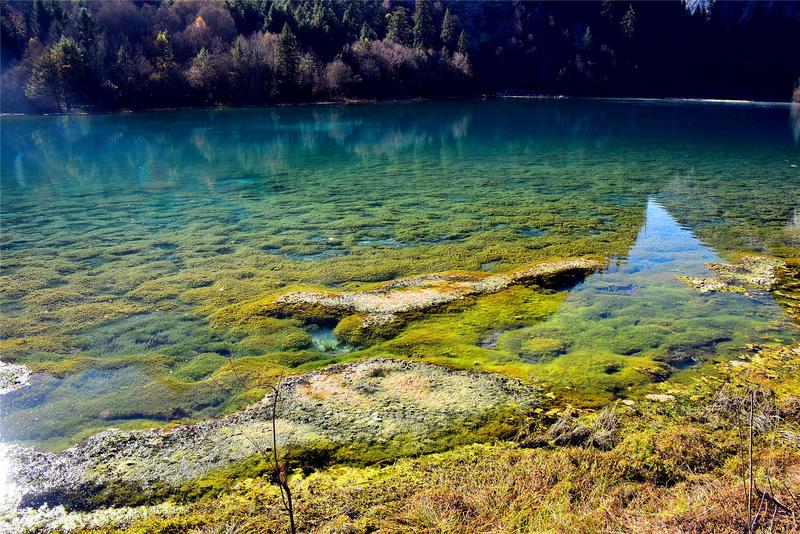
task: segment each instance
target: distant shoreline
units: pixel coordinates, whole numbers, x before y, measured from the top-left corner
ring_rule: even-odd
[[[79,109],[67,112],[55,113],[1,112],[0,117],[15,116],[91,116],[188,110],[223,110],[323,106],[426,102],[447,101],[466,101],[499,99],[518,100],[583,100],[625,103],[709,104],[716,105],[790,108],[794,106],[800,106],[800,103],[788,101],[767,101],[717,98],[645,97],[613,97],[547,94],[530,94],[498,93],[489,95],[460,96],[431,98],[427,97],[356,99],[311,101],[307,102],[291,102],[234,106],[196,106],[132,109],[104,110],[93,110]]]

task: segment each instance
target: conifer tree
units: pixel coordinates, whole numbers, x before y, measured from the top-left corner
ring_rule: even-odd
[[[449,54],[456,38],[455,27],[449,8],[446,8],[444,15],[440,35],[443,51],[445,54]]]
[[[369,26],[365,21],[361,27],[359,38],[362,41],[369,41],[375,39],[375,33]]]
[[[80,44],[88,50],[94,43],[98,34],[98,29],[90,12],[85,7],[81,7],[78,13],[76,22],[77,34]]]
[[[413,38],[411,29],[408,22],[405,8],[399,7],[386,15],[387,21],[387,31],[386,38],[400,44],[407,45],[411,44]]]
[[[156,48],[158,51],[155,61],[156,72],[161,76],[165,75],[174,68],[174,55],[169,36],[166,31],[160,31],[157,35],[155,41]]]
[[[635,34],[636,14],[632,4],[629,4],[629,8],[623,17],[621,24],[622,30],[624,34],[627,38],[631,38]]]
[[[284,91],[294,84],[296,80],[296,76],[299,60],[299,49],[297,40],[288,23],[289,22],[285,22],[279,37],[277,59],[277,80],[279,89]]]
[[[418,49],[425,49],[430,48],[433,44],[435,36],[435,29],[433,15],[433,8],[431,0],[417,0],[413,17],[414,23],[413,31],[414,43],[414,47]]]
[[[463,29],[459,36],[457,46],[457,51],[462,54],[467,55],[469,50],[469,44],[465,33]]]
[[[469,53],[469,44],[465,33],[463,29],[459,36],[457,44],[457,51],[462,57],[460,62],[461,64],[460,69],[467,75],[472,75],[472,68]]]

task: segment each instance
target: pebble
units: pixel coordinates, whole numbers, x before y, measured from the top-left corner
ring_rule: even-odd
[[[675,396],[668,394],[649,394],[644,397],[649,401],[662,403],[671,402],[675,401]]]

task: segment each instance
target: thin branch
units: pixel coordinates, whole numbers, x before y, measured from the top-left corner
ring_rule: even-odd
[[[748,530],[751,534],[753,532],[752,509],[752,495],[754,483],[753,480],[753,424],[754,412],[755,392],[751,389],[750,394],[749,432],[749,486],[747,496],[748,526]]]

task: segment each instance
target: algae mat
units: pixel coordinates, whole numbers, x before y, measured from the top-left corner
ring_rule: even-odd
[[[0,396],[0,440],[59,449],[106,428],[138,428],[206,418],[240,406],[227,404],[235,389],[229,362],[249,376],[301,373],[339,362],[369,357],[406,358],[458,368],[500,373],[543,386],[578,403],[592,404],[635,393],[638,386],[698,367],[704,361],[730,357],[749,343],[796,339],[797,330],[770,292],[699,294],[677,277],[712,277],[705,263],[727,263],[746,253],[793,261],[800,257],[800,158],[787,107],[564,100],[560,101],[467,101],[232,110],[202,110],[73,117],[1,117],[0,358],[31,369],[28,385]],[[357,319],[275,316],[264,312],[277,297],[299,291],[355,293],[374,290],[394,280],[434,273],[475,277],[517,272],[543,262],[577,258],[600,262],[606,268],[571,286],[520,285],[463,299],[405,318],[401,325],[365,339],[345,334]],[[241,403],[258,401],[263,392],[253,391]]]

